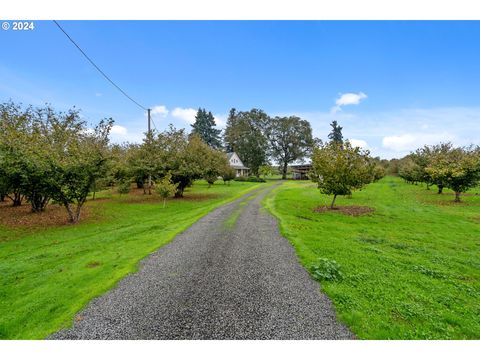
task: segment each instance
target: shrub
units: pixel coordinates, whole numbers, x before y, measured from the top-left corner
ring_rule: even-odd
[[[320,258],[317,262],[310,267],[310,272],[313,278],[319,281],[325,280],[326,281],[339,281],[343,279],[343,274],[340,270],[340,266],[335,260],[331,260],[326,258]]]
[[[129,193],[131,188],[131,185],[130,181],[124,181],[119,183],[117,190],[119,194],[127,194]]]

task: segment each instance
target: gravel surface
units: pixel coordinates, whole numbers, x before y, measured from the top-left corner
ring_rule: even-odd
[[[338,322],[330,301],[320,290],[318,283],[313,280],[298,262],[295,252],[287,240],[280,235],[276,220],[260,206],[260,201],[273,186],[251,192],[237,201],[218,208],[201,219],[166,245],[142,261],[139,271],[122,279],[116,287],[104,295],[95,299],[77,316],[73,327],[53,334],[51,339],[350,339],[354,336],[346,327]]]

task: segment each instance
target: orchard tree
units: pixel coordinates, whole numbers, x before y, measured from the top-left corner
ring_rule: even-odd
[[[233,168],[228,164],[227,165],[227,166],[222,167],[220,176],[221,176],[224,183],[230,185],[230,181],[236,178],[236,170]]]
[[[212,186],[217,179],[221,176],[223,171],[226,167],[230,167],[228,160],[225,153],[212,149],[206,153],[204,160],[203,158],[204,164],[204,178],[211,188],[211,184]]]
[[[282,179],[286,179],[288,166],[291,163],[302,159],[311,153],[313,143],[312,130],[310,124],[307,120],[303,120],[295,116],[288,117],[276,117],[270,120],[267,129],[267,135],[270,142],[270,155],[281,165]]]
[[[429,146],[426,145],[422,148],[418,149],[409,156],[418,166],[417,180],[426,183],[428,189],[430,185],[436,185],[438,189],[438,194],[442,194],[443,189],[446,185],[441,177],[437,178],[434,180],[426,170],[437,157],[445,155],[449,153],[453,148],[453,144],[449,142],[445,143],[441,143],[437,145]]]
[[[209,157],[213,149],[202,141],[198,135],[194,134],[190,136],[186,135],[184,129],[178,130],[171,125],[169,129],[159,134],[154,144],[158,149],[158,168],[156,172],[159,177],[163,177],[170,172],[172,177],[172,182],[178,185],[175,193],[175,197],[183,197],[184,189],[192,185],[194,180],[200,179],[205,176],[206,161]]]
[[[215,120],[213,115],[209,110],[208,114],[205,109],[199,108],[195,117],[195,121],[192,125],[192,133],[197,135],[208,145],[215,149],[221,149],[221,141],[220,136],[221,130],[215,128]]]
[[[452,148],[447,152],[441,152],[434,154],[430,163],[425,170],[435,183],[440,182],[455,192],[455,202],[460,202],[460,195],[480,183],[480,158],[478,152],[472,148]]]
[[[258,109],[254,109],[244,112],[237,112],[234,108],[230,112],[224,134],[224,140],[226,148],[231,151],[235,151],[239,156],[244,164],[249,167],[254,175],[258,176],[259,167],[264,164],[268,163],[269,142],[266,135],[269,119],[268,115],[263,111]]]
[[[3,195],[12,200],[13,206],[20,206],[25,197],[24,188],[26,177],[28,174],[27,168],[28,160],[26,156],[26,150],[28,146],[35,146],[35,144],[29,144],[34,110],[30,107],[22,110],[22,106],[9,101],[0,105],[0,173]]]
[[[163,208],[165,208],[166,200],[169,197],[174,195],[177,189],[177,184],[172,183],[172,177],[170,173],[167,173],[162,179],[155,184],[155,191],[159,194],[163,201]]]
[[[312,160],[312,180],[317,183],[321,193],[334,196],[330,206],[332,209],[338,195],[351,195],[352,191],[360,189],[374,180],[373,171],[375,164],[369,156],[369,152],[358,147],[354,147],[347,141],[342,144],[336,141],[332,141],[314,149]]]
[[[274,169],[270,164],[267,164],[260,166],[259,170],[259,174],[265,178],[266,176],[270,176],[274,173]]]
[[[408,183],[412,184],[416,184],[417,182],[421,182],[424,180],[423,171],[421,167],[412,159],[412,155],[408,155],[403,158],[400,162],[398,166],[398,175]]]
[[[55,173],[52,177],[52,198],[66,208],[70,223],[76,223],[80,220],[82,208],[93,184],[98,177],[106,175],[107,170],[108,146],[108,136],[113,123],[112,119],[103,120],[92,130],[88,130],[85,123],[80,119],[78,110],[73,109],[66,113],[50,114],[47,127],[52,128],[50,146],[52,156],[50,160]]]

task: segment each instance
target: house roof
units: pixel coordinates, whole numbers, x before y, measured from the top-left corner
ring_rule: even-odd
[[[230,158],[236,153],[234,152],[228,152],[227,155],[227,159],[230,160]]]

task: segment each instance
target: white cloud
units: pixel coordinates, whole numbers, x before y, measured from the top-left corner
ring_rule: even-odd
[[[368,149],[368,145],[366,141],[359,139],[349,139],[350,142],[352,146],[357,147],[359,147],[363,149]]]
[[[197,112],[198,111],[192,108],[181,108],[177,107],[172,110],[171,115],[176,118],[180,119],[192,125],[195,121],[195,117]]]
[[[218,115],[214,115],[214,118],[216,126],[222,127],[226,125],[226,121],[224,116]]]
[[[310,121],[312,126],[314,136],[325,140],[331,129],[330,124],[335,118],[343,128],[344,137],[350,139],[361,139],[366,141],[373,156],[378,156],[389,159],[394,158],[400,158],[426,144],[430,145],[442,142],[450,141],[456,146],[466,146],[472,143],[479,144],[480,122],[480,107],[442,107],[440,108],[413,108],[395,109],[390,111],[372,112],[359,114],[346,111],[340,112],[333,117],[328,111],[322,112],[315,112],[295,113],[299,116]]]
[[[104,95],[103,94],[98,92],[96,93],[95,94],[96,97],[100,97]]]
[[[400,152],[411,151],[424,145],[433,145],[442,142],[454,141],[456,140],[455,136],[450,133],[446,132],[436,133],[432,134],[424,133],[407,133],[399,135],[385,136],[382,140],[382,144],[384,148],[395,151]]]
[[[336,99],[335,104],[335,105],[331,110],[332,114],[342,110],[342,106],[353,105],[357,105],[362,101],[367,98],[366,94],[362,92],[358,92],[360,93],[350,93],[340,94],[340,97]]]
[[[151,115],[157,115],[162,117],[166,117],[168,115],[169,111],[164,105],[155,105],[151,110]]]
[[[126,136],[128,132],[127,128],[124,127],[119,125],[113,125],[111,129],[111,134],[114,135]]]

